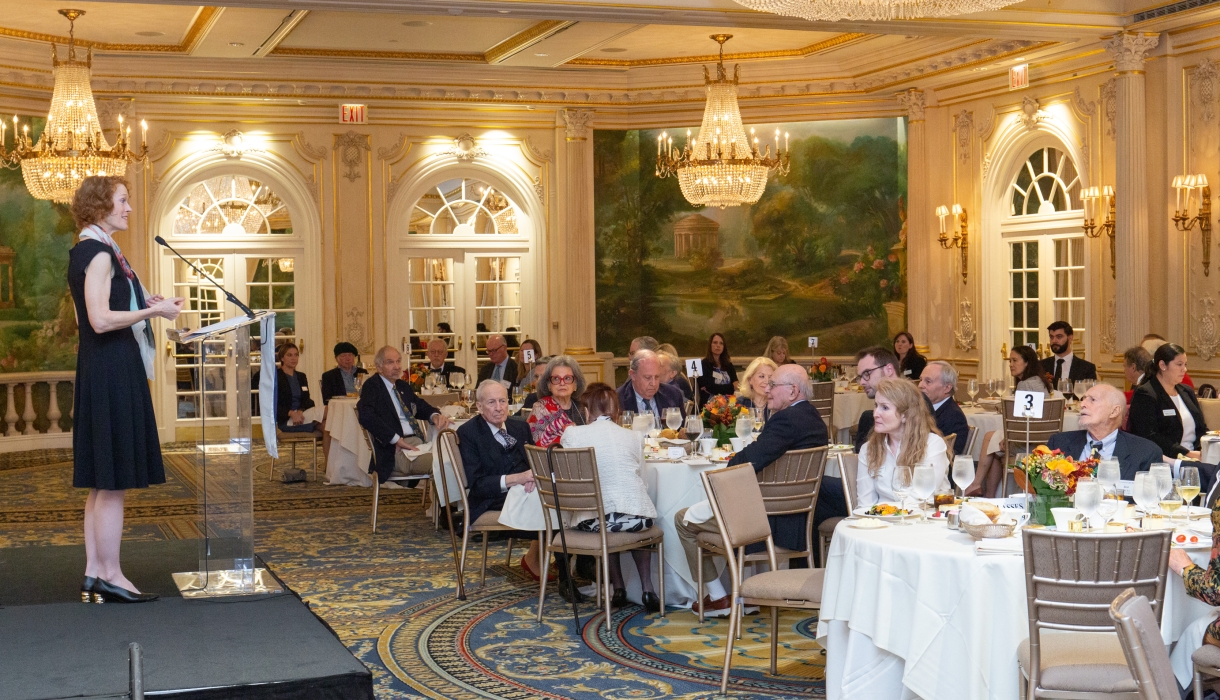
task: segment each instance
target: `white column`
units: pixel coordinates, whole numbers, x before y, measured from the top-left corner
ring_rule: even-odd
[[[562,160],[559,165],[560,227],[553,239],[554,243],[551,254],[559,266],[551,268],[561,271],[557,300],[559,334],[565,354],[580,355],[592,354],[596,345],[596,305],[593,195],[593,149],[592,134],[593,110],[565,109],[560,112],[564,125],[565,140]]]
[[[1145,80],[1144,64],[1147,53],[1157,45],[1159,38],[1156,34],[1120,34],[1107,41],[1105,45],[1114,58],[1117,77],[1115,94],[1116,186],[1116,296],[1117,350],[1135,346],[1150,328],[1150,307],[1148,291],[1150,280],[1146,251],[1149,244],[1149,216],[1146,197],[1148,191]]]
[[[907,147],[908,151],[908,181],[907,282],[907,328],[920,346],[929,343],[930,321],[927,314],[930,309],[931,246],[934,245],[931,229],[927,224],[931,217],[934,208],[927,185],[928,179],[924,113],[925,109],[925,92],[913,89],[897,95],[898,102],[908,113]]]

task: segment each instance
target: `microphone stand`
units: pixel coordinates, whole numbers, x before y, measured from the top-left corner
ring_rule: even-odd
[[[209,282],[217,289],[223,293],[228,301],[243,311],[250,319],[254,319],[256,315],[249,307],[221,285],[173,248],[160,236],[156,236],[155,241],[162,246],[168,249],[176,256],[188,265],[194,271]]]

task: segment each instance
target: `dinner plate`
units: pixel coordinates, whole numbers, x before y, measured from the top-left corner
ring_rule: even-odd
[[[917,519],[921,516],[917,512],[906,515],[871,515],[867,513],[869,507],[860,506],[853,511],[853,515],[862,518],[876,519],[891,522],[898,522],[910,519]],[[895,505],[893,504],[885,504],[888,505]]]

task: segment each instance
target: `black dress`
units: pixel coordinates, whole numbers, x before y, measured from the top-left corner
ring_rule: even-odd
[[[70,251],[68,281],[79,323],[79,345],[75,385],[73,438],[75,487],[122,490],[166,483],[151,395],[139,346],[130,327],[98,334],[89,321],[85,298],[85,277],[88,266],[99,253],[109,254],[114,272],[111,281],[109,309],[119,311],[130,311],[133,287],[141,307],[144,303],[138,278],[129,285],[116,256],[108,245],[91,239],[83,239]]]

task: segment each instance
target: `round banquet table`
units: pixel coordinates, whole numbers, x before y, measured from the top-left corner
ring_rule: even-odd
[[[974,406],[963,406],[962,410],[969,425],[978,429],[978,436],[973,447],[972,455],[977,462],[985,451],[984,438],[988,432],[997,431],[996,441],[1003,438],[1003,415],[990,408]],[[1078,429],[1079,411],[1067,411],[1064,415],[1063,431],[1071,431]]]
[[[1024,563],[1022,554],[976,554],[974,541],[963,532],[951,531],[941,522],[872,530],[855,529],[845,520],[837,527],[828,555],[817,635],[826,650],[827,699],[920,698],[942,700],[1014,699],[1019,697],[1017,648],[1029,634]],[[1169,573],[1161,631],[1167,645],[1177,641],[1193,620],[1216,613],[1212,608],[1187,596],[1181,578]],[[1206,565],[1207,550],[1195,550],[1191,556]]]
[[[326,484],[372,487],[372,477],[368,472],[371,453],[361,431],[356,410],[358,397],[335,397],[327,405],[326,428],[332,439],[326,466]],[[445,461],[449,503],[460,501],[460,492],[451,461]],[[434,440],[431,444],[433,452],[433,479],[440,479],[440,474],[437,467],[440,463],[439,451]],[[454,421],[450,424],[455,428],[465,421]]]
[[[875,402],[862,391],[840,391],[836,390],[834,397],[832,419],[833,436],[839,443],[851,443],[853,437],[850,433],[851,428],[857,424],[862,413],[875,407]]]

